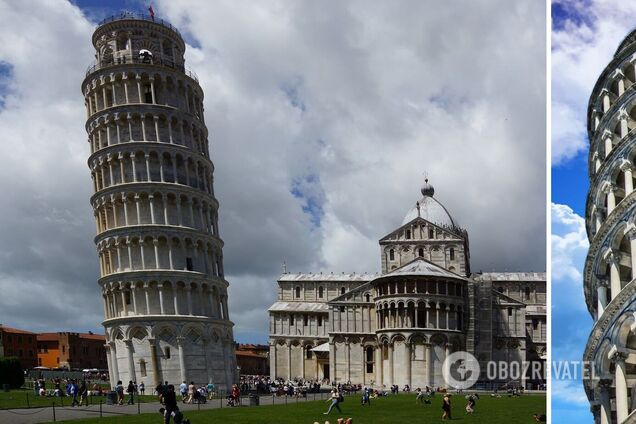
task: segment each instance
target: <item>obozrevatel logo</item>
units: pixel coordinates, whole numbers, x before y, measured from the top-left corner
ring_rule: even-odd
[[[448,386],[457,389],[468,389],[476,383],[480,375],[480,366],[476,358],[471,353],[460,351],[459,352],[455,352],[446,357],[442,365],[443,377]]]

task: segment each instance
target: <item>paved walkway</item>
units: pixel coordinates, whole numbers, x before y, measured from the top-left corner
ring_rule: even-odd
[[[0,423],[15,424],[32,424],[86,418],[115,416],[122,415],[132,415],[140,413],[157,413],[162,404],[158,402],[121,406],[117,405],[93,404],[87,407],[54,407],[23,409],[0,410]],[[309,394],[307,398],[293,398],[266,396],[260,396],[260,405],[285,404],[291,404],[299,402],[325,399],[329,396],[328,392],[318,394]],[[187,411],[226,408],[226,400],[215,399],[204,404],[179,404],[180,409],[187,416]],[[248,405],[250,401],[246,398],[242,398],[243,405]]]

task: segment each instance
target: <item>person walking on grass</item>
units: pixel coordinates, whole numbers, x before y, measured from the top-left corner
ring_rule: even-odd
[[[143,381],[139,384],[139,387],[138,387],[140,395],[142,395],[142,397],[145,393],[145,385]]]
[[[344,399],[342,395],[338,390],[334,388],[331,392],[331,395],[329,399],[327,399],[327,402],[331,402],[327,412],[324,413],[324,415],[328,415],[332,410],[335,407],[341,414],[342,412],[339,405]]]
[[[446,393],[445,393],[443,398],[442,407],[443,412],[442,419],[442,420],[447,419],[451,420],[452,419],[451,414],[451,403],[450,394]]]

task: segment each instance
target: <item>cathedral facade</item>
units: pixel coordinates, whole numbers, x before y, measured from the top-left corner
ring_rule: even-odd
[[[546,351],[546,274],[533,272],[471,273],[468,232],[458,225],[447,210],[434,196],[434,188],[426,181],[421,191],[423,196],[406,215],[401,226],[380,240],[381,274],[285,273],[278,279],[278,299],[269,309],[270,374],[272,378],[316,380],[372,386],[407,385],[414,387],[448,387],[442,375],[442,363],[452,352],[467,351],[478,359],[482,371],[478,383],[483,386],[513,383],[531,388],[545,383],[540,379],[527,379],[523,372],[519,378],[488,378],[488,362],[525,363],[542,366]]]

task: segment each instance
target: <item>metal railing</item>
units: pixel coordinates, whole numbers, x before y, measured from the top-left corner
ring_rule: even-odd
[[[181,64],[175,63],[175,61],[169,58],[157,57],[148,54],[144,55],[137,53],[129,53],[125,54],[116,54],[109,58],[100,60],[95,62],[86,69],[86,76],[95,71],[109,67],[127,64],[134,64],[153,65],[160,66],[181,71],[182,72],[189,77],[198,82],[198,78],[196,74],[188,68]]]
[[[116,21],[125,20],[142,20],[151,22],[156,23],[172,30],[178,34],[181,37],[180,33],[175,27],[165,20],[156,18],[152,16],[140,13],[130,12],[125,11],[118,15],[114,15],[106,18],[99,22],[98,26],[101,26],[107,23]]]

